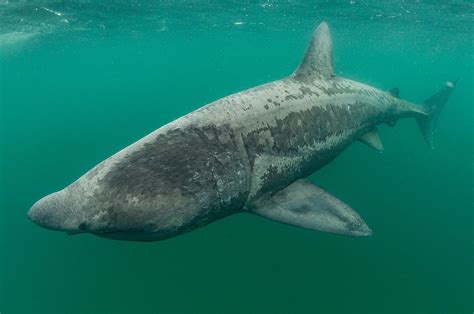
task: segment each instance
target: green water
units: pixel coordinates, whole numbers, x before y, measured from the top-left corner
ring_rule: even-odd
[[[160,1],[42,1],[16,2],[0,0],[0,310],[1,314],[32,313],[429,313],[458,314],[474,312],[473,156],[474,8],[473,1],[320,1],[316,2],[296,1]],[[321,20],[328,20],[333,36],[337,74],[385,89],[400,87],[401,97],[418,103],[437,91],[448,80],[461,78],[438,122],[435,151],[428,150],[413,120],[399,121],[395,128],[380,127],[385,150],[382,155],[356,142],[332,163],[310,178],[349,204],[361,214],[375,233],[369,238],[351,238],[299,229],[245,214],[232,216],[190,233],[163,242],[145,243],[118,242],[86,235],[71,236],[39,228],[26,218],[27,209],[39,198],[66,186],[100,161],[166,123],[222,96],[289,75],[300,62],[314,28]]]

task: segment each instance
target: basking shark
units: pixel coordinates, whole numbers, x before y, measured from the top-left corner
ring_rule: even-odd
[[[328,25],[324,21],[316,29],[302,63],[290,76],[219,99],[160,128],[100,163],[66,188],[45,197],[34,204],[28,214],[29,218],[40,226],[73,234],[86,233],[119,240],[146,241],[162,240],[193,230],[230,215],[243,212],[255,214],[283,223],[309,229],[351,236],[369,236],[373,232],[352,208],[305,178],[330,162],[354,141],[361,141],[378,150],[383,149],[376,127],[382,124],[393,125],[398,118],[415,117],[426,140],[432,146],[435,123],[454,86],[453,82],[448,82],[445,88],[419,105],[400,99],[396,88],[388,92],[357,82],[337,76],[334,71],[332,41]]]

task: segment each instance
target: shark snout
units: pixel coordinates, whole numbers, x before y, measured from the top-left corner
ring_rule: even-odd
[[[64,191],[63,190],[44,197],[35,203],[30,209],[27,214],[29,219],[38,225],[45,228],[53,230],[72,232],[77,231],[78,225],[74,216],[73,211],[67,199]]]

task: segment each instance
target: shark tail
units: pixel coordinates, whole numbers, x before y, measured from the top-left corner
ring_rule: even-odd
[[[417,122],[422,134],[424,137],[428,145],[432,149],[434,149],[434,145],[433,141],[436,124],[439,116],[445,104],[449,98],[455,86],[457,81],[452,82],[449,81],[446,83],[446,87],[423,102],[423,110],[425,114],[421,116],[416,117]]]

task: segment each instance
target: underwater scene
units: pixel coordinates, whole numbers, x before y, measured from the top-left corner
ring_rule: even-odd
[[[22,1],[0,0],[0,314],[186,313],[463,314],[474,312],[474,52],[474,1],[461,0],[372,1],[352,0],[222,1],[120,0]]]

